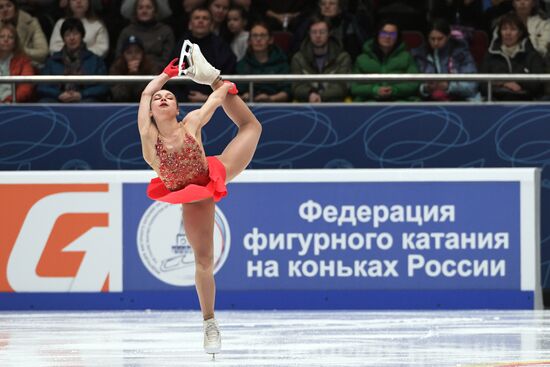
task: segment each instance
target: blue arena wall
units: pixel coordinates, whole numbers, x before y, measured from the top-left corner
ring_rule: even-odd
[[[301,168],[417,168],[440,167],[539,167],[543,169],[541,183],[541,279],[543,288],[550,288],[550,224],[548,220],[550,212],[548,171],[544,169],[549,160],[550,131],[548,124],[550,105],[396,105],[333,105],[307,106],[287,105],[264,107],[256,107],[252,110],[263,124],[263,135],[251,167],[252,169]],[[142,157],[136,122],[137,105],[101,105],[48,106],[34,105],[0,106],[0,170],[68,170],[89,169],[94,170],[147,169]],[[235,133],[235,128],[220,109],[204,130],[203,140],[208,155],[218,154]],[[182,113],[198,107],[189,105],[182,107]]]

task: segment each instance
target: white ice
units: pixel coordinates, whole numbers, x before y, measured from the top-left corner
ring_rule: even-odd
[[[170,366],[355,366],[501,366],[507,363],[517,366],[538,362],[529,366],[550,366],[550,312],[542,311],[427,311],[423,312],[303,311],[217,311],[222,334],[222,353],[213,361],[202,349],[202,319],[197,311],[122,311],[118,312],[0,312],[0,367],[69,367],[107,366],[113,367]]]

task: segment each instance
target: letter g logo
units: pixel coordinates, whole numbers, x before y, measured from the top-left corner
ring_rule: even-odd
[[[121,199],[119,186],[103,184],[57,184],[45,185],[0,185],[0,199],[12,202],[0,209],[2,223],[7,225],[0,238],[0,291],[31,292],[81,292],[122,291]]]

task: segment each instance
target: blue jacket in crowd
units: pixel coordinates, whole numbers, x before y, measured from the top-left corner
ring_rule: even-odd
[[[80,51],[80,69],[81,75],[106,75],[107,71],[103,59],[93,53],[85,48]],[[81,93],[82,101],[104,100],[108,96],[109,88],[107,84],[77,84],[77,90]],[[55,53],[46,60],[46,64],[42,70],[42,75],[65,75],[65,66],[63,60],[63,50]],[[37,89],[38,93],[41,98],[51,98],[57,100],[59,95],[64,91],[63,84],[40,84]]]

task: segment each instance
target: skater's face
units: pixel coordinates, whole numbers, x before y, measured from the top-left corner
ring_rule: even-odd
[[[155,118],[156,121],[158,121],[157,117],[163,116],[164,117],[175,117],[178,113],[178,106],[177,101],[173,93],[167,90],[160,90],[153,95],[151,102],[151,116]]]
[[[192,13],[191,18],[189,24],[189,28],[192,33],[194,37],[201,38],[207,36],[210,32],[211,27],[212,23],[212,19],[209,11],[201,10],[197,10]]]
[[[148,22],[154,19],[156,12],[155,5],[152,0],[140,0],[137,2],[136,11],[136,19],[139,21],[144,22]]]
[[[4,21],[8,21],[14,19],[15,17],[16,10],[15,6],[13,2],[8,0],[0,0],[0,20]]]

